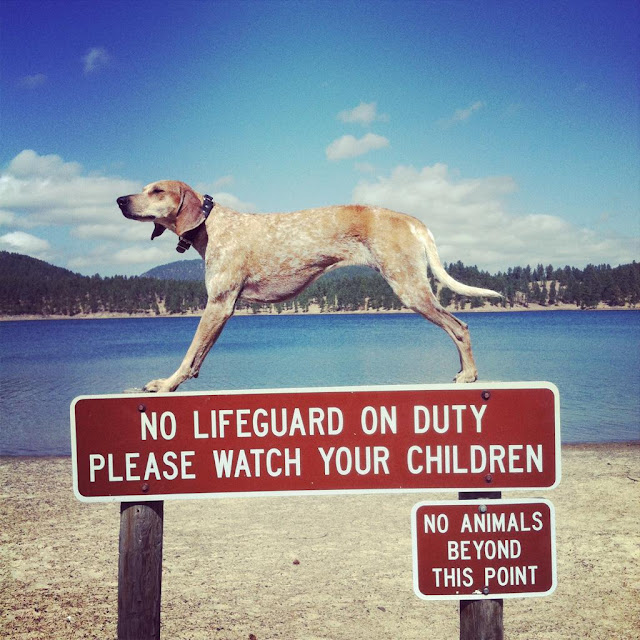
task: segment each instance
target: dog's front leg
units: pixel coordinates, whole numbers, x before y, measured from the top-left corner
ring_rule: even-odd
[[[233,313],[237,296],[228,295],[221,299],[209,301],[201,318],[191,344],[180,366],[174,374],[168,378],[153,380],[145,385],[144,391],[151,392],[172,392],[184,381],[197,376],[204,359],[223,329],[227,321]]]

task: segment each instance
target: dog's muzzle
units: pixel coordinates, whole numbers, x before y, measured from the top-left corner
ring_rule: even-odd
[[[152,215],[139,215],[131,212],[129,207],[130,201],[131,196],[123,196],[116,199],[119,207],[123,214],[126,218],[138,221],[153,221],[156,217]]]

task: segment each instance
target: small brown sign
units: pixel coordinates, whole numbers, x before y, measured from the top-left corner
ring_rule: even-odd
[[[469,600],[550,595],[556,587],[555,518],[553,506],[548,500],[477,500],[469,501],[423,502],[415,505],[412,514],[414,589],[417,596],[423,599],[448,599]]]

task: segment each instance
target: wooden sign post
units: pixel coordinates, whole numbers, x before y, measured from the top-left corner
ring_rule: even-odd
[[[485,599],[483,600],[461,600],[459,606],[460,630],[460,640],[503,640],[504,635],[503,616],[503,599]],[[459,500],[492,499],[501,499],[501,492],[460,492],[458,496]]]
[[[120,507],[119,559],[118,570],[118,611],[117,640],[160,640],[161,598],[163,539],[164,501],[153,501],[151,502],[122,502]]]
[[[160,640],[160,628],[162,564],[163,534],[163,501],[121,503],[118,581],[118,640]]]
[[[460,640],[503,640],[504,636],[503,617],[503,599],[493,599],[491,600],[469,600],[460,602]]]

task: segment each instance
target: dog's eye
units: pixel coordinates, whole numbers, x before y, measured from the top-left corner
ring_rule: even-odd
[[[152,195],[158,195],[164,193],[164,190],[161,189],[156,187],[151,192]]]

